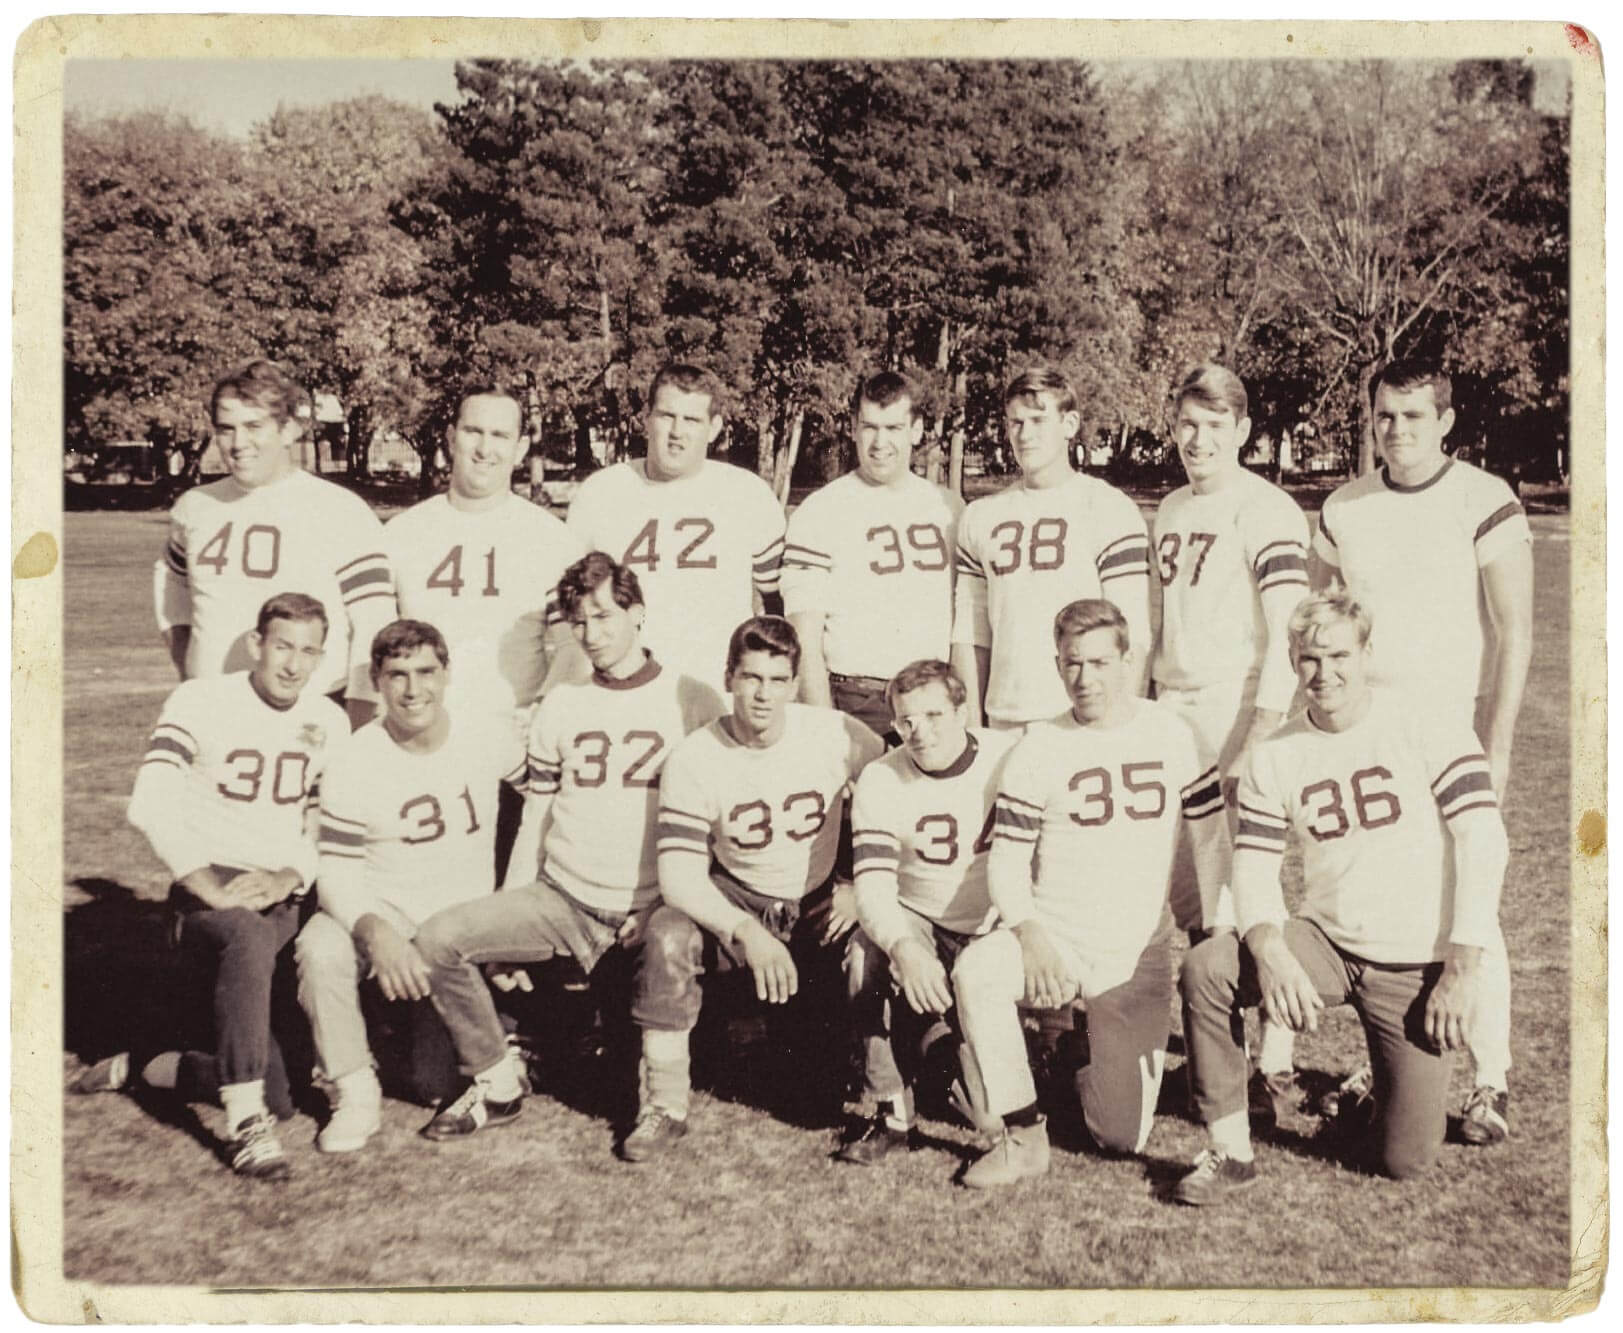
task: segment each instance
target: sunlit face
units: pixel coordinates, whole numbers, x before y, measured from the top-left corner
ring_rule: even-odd
[[[639,633],[644,612],[641,606],[623,608],[614,600],[612,580],[605,578],[575,608],[570,620],[572,631],[596,671],[609,675],[618,675],[617,669],[635,658],[639,647]]]
[[[1086,724],[1110,719],[1132,695],[1132,654],[1119,648],[1115,629],[1105,626],[1068,636],[1059,644],[1056,663],[1071,701],[1073,714],[1077,720]]]
[[[215,406],[213,422],[214,440],[231,475],[244,488],[253,489],[281,479],[293,469],[291,447],[302,431],[294,417],[280,423],[269,408],[230,397],[222,397]]]
[[[1211,408],[1188,396],[1179,404],[1174,428],[1178,452],[1189,480],[1197,489],[1214,482],[1239,469],[1239,453],[1249,434],[1250,418],[1236,419],[1229,407]]]
[[[909,473],[912,451],[922,437],[924,420],[914,418],[911,400],[903,396],[885,407],[864,400],[859,403],[854,429],[859,474],[869,483],[882,486],[890,484]]]
[[[1390,472],[1406,483],[1426,479],[1444,464],[1443,443],[1455,420],[1453,408],[1438,414],[1433,387],[1429,383],[1407,391],[1383,383],[1376,392],[1373,407],[1375,443]]]
[[[1316,626],[1294,648],[1292,659],[1301,685],[1309,700],[1311,709],[1320,719],[1332,721],[1345,714],[1356,713],[1368,695],[1369,644],[1360,644],[1357,624],[1350,620],[1335,620]]]
[[[910,756],[919,768],[927,772],[939,772],[948,768],[961,757],[967,745],[967,708],[965,704],[953,705],[945,683],[932,681],[893,697],[894,724]]]
[[[727,675],[725,684],[732,696],[734,721],[737,738],[747,743],[775,741],[784,729],[788,703],[794,695],[797,679],[787,656],[757,650],[744,653],[737,664]]]
[[[407,653],[387,658],[375,674],[375,682],[384,706],[387,725],[397,740],[405,740],[433,729],[443,717],[443,696],[450,673],[431,646],[423,644]]]
[[[471,396],[462,403],[456,420],[447,430],[447,448],[451,469],[450,486],[455,494],[465,499],[479,500],[510,491],[512,474],[521,446],[521,414],[519,404],[508,396],[491,394]]]
[[[1005,407],[1006,437],[1023,476],[1040,478],[1052,474],[1055,470],[1069,467],[1069,447],[1080,426],[1080,417],[1076,410],[1061,412],[1055,393],[1043,391],[1035,395],[1013,399]]]
[[[713,413],[711,396],[707,393],[685,391],[671,384],[663,384],[658,390],[645,418],[648,475],[656,480],[673,480],[694,474],[704,462],[707,449],[720,433],[723,425],[721,415]]]
[[[248,635],[248,648],[254,664],[250,673],[261,695],[277,705],[285,707],[295,702],[323,658],[326,627],[318,620],[294,620],[277,618],[271,621],[262,635],[257,630]]]

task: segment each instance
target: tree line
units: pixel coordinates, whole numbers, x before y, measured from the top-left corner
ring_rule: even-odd
[[[1456,377],[1457,440],[1518,477],[1552,475],[1567,441],[1568,118],[1535,110],[1533,71],[1519,62],[1188,62],[1129,71],[1074,61],[682,61],[549,64],[480,59],[457,65],[458,100],[431,114],[377,97],[278,111],[240,142],[156,112],[65,122],[64,280],[66,448],[92,452],[113,439],[145,439],[194,463],[207,441],[206,392],[221,367],[268,354],[341,401],[353,442],[393,427],[429,459],[444,433],[445,386],[494,372],[531,385],[547,448],[577,452],[590,434],[623,451],[638,432],[641,385],[672,356],[709,364],[727,385],[731,456],[770,475],[802,452],[825,476],[840,466],[847,398],[860,373],[905,366],[929,385],[931,439],[989,449],[999,436],[1002,384],[1027,363],[1055,362],[1078,384],[1085,442],[1106,445],[1121,476],[1164,468],[1166,391],[1187,363],[1209,357],[1233,366],[1251,387],[1256,432],[1308,429],[1368,467],[1367,381],[1392,354],[1437,354]]]

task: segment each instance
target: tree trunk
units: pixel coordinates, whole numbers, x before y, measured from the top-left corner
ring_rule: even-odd
[[[370,414],[366,407],[358,405],[351,408],[348,414],[346,424],[347,435],[345,444],[347,472],[351,480],[361,481],[370,479],[370,461],[369,457],[371,433]]]
[[[774,489],[780,503],[787,506],[789,498],[794,468],[801,441],[804,423],[804,410],[796,409],[792,415],[787,446],[779,462],[781,469],[775,478]]]
[[[602,363],[605,373],[614,360],[614,352],[611,320],[610,315],[610,296],[606,287],[600,287],[599,314],[599,332],[603,348],[602,355],[603,359]]]
[[[963,427],[959,423],[948,437],[948,467],[947,486],[961,498],[964,494],[964,456],[966,437]]]
[[[1357,404],[1358,442],[1356,476],[1365,476],[1374,468],[1376,459],[1373,432],[1373,422],[1370,402],[1369,387],[1375,372],[1375,362],[1364,364],[1360,371]]]
[[[764,479],[773,478],[774,448],[774,434],[769,420],[763,417],[757,424],[757,474]]]

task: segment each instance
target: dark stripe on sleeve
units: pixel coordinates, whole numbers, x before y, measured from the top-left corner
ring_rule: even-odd
[[[1492,794],[1492,784],[1490,774],[1479,771],[1465,773],[1436,795],[1437,805],[1446,808],[1449,804],[1463,796],[1475,792],[1487,792]]]
[[[338,567],[335,571],[335,576],[342,581],[346,571],[352,570],[356,566],[369,562],[377,562],[387,567],[387,560],[385,554],[381,552],[375,552],[362,555],[347,563]]]
[[[149,741],[146,754],[151,757],[155,752],[164,751],[170,752],[178,756],[189,765],[193,759],[195,753],[174,738],[164,735],[154,735]]]
[[[1299,554],[1282,554],[1270,558],[1254,567],[1258,582],[1268,579],[1271,575],[1289,572],[1301,574],[1305,580],[1307,567],[1305,558]]]
[[[340,588],[345,594],[370,584],[391,582],[391,575],[389,570],[385,568],[360,571],[344,577],[340,580]]]
[[[1336,540],[1330,531],[1325,520],[1324,512],[1321,510],[1318,521],[1318,529],[1329,542],[1333,546],[1338,546]]]
[[[1137,564],[1148,565],[1149,551],[1147,543],[1127,548],[1104,557],[1097,561],[1097,569],[1102,576],[1106,570],[1114,567]]]
[[[1473,540],[1479,541],[1492,530],[1504,522],[1524,513],[1523,508],[1518,502],[1513,500],[1503,505],[1480,524],[1475,533]]]

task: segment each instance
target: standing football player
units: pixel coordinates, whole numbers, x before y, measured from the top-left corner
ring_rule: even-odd
[[[632,1015],[642,1030],[643,1048],[639,1115],[621,1148],[623,1157],[637,1163],[662,1152],[686,1133],[690,1094],[689,1039],[701,1009],[700,977],[706,970],[750,969],[758,999],[779,1006],[839,967],[833,947],[856,923],[851,886],[833,883],[847,785],[884,747],[870,729],[845,713],[794,703],[801,649],[793,627],[781,617],[762,616],[739,624],[728,643],[725,673],[733,711],[688,737],[670,755],[662,775],[657,832],[659,886],[663,903],[648,917]]]
[[[895,725],[904,747],[867,766],[857,781],[851,803],[854,881],[860,928],[852,933],[845,960],[852,1023],[863,1045],[866,1091],[877,1107],[873,1116],[854,1131],[836,1155],[840,1161],[866,1165],[910,1144],[916,1079],[936,1041],[950,1039],[955,1018],[949,972],[967,944],[990,929],[995,917],[987,887],[986,870],[998,776],[1015,733],[968,728],[965,685],[947,661],[924,659],[905,666],[889,686]]]
[[[305,688],[320,667],[328,625],[322,602],[304,594],[282,593],[264,603],[246,643],[251,670],[185,681],[170,696],[148,743],[128,809],[129,820],[147,839],[172,876],[170,896],[180,948],[204,960],[214,974],[214,1053],[164,1051],[145,1064],[139,1076],[149,1087],[183,1087],[220,1100],[224,1108],[233,1170],[246,1176],[279,1179],[290,1173],[270,1112],[292,1115],[285,1069],[270,1027],[271,985],[277,958],[298,930],[300,902],[316,879],[317,855],[306,817],[325,763],[328,742],[348,735],[347,718],[331,701]],[[129,1052],[95,1064],[74,1086],[78,1092],[128,1087],[133,1069]]]
[[[414,941],[423,922],[447,906],[488,895],[494,890],[493,845],[498,783],[521,784],[524,773],[522,750],[509,725],[493,725],[478,714],[454,719],[443,705],[451,660],[443,638],[431,624],[399,619],[380,631],[371,645],[372,673],[385,710],[381,719],[358,730],[333,757],[321,790],[319,907],[295,942],[300,1000],[311,1022],[319,1065],[335,1096],[335,1106],[316,1143],[323,1152],[356,1152],[380,1128],[381,1098],[358,988],[364,977],[374,979],[385,1000],[417,1002],[410,1019],[427,1047],[444,1032],[430,1004],[430,972]]]
[[[470,1088],[422,1131],[430,1140],[454,1139],[517,1117],[523,1093],[508,1057],[503,1028],[479,966],[484,963],[523,964],[571,956],[588,975],[613,946],[635,947],[658,892],[655,833],[660,771],[673,744],[721,714],[721,699],[706,685],[667,671],[640,646],[644,600],[635,574],[595,551],[566,569],[558,588],[563,614],[594,668],[590,682],[558,684],[540,702],[530,727],[523,829],[504,891],[443,910],[424,923],[415,943],[429,969],[431,999],[450,1033]]]
[[[948,490],[912,473],[910,464],[924,427],[920,389],[909,376],[886,370],[867,379],[858,388],[852,410],[858,468],[808,496],[790,519],[782,575],[785,610],[803,645],[799,697],[806,703],[841,708],[883,736],[892,721],[885,690],[890,679],[907,662],[947,656],[951,637],[954,546],[962,501]]]
[[[394,589],[378,520],[359,496],[296,467],[290,451],[303,429],[296,410],[308,400],[302,388],[272,361],[254,360],[224,376],[216,385],[210,402],[214,437],[230,475],[184,493],[171,511],[167,547],[154,569],[157,619],[182,680],[249,668],[256,613],[267,596],[283,590],[303,590],[321,602],[332,626],[318,688],[345,703],[354,726],[376,712],[366,655],[374,632],[395,615]]]
[[[1325,502],[1313,543],[1315,587],[1339,582],[1367,608],[1378,628],[1371,666],[1373,683],[1396,690],[1429,710],[1473,725],[1485,748],[1495,791],[1502,796],[1508,783],[1514,734],[1531,659],[1533,578],[1531,534],[1524,511],[1504,481],[1444,452],[1443,444],[1455,421],[1450,378],[1432,364],[1394,360],[1370,382],[1375,433],[1383,467],[1336,490]],[[1510,973],[1501,936],[1492,941],[1483,962],[1482,1005],[1470,1037],[1476,1084],[1465,1105],[1462,1131],[1468,1143],[1498,1143],[1508,1135],[1508,1073],[1510,1065]]]
[[[1362,1021],[1373,1067],[1374,1128],[1381,1169],[1400,1179],[1429,1169],[1443,1140],[1452,1052],[1468,1045],[1484,959],[1498,933],[1497,915],[1508,846],[1485,755],[1468,723],[1371,686],[1370,615],[1345,592],[1313,595],[1298,607],[1289,626],[1293,658],[1309,707],[1253,748],[1241,777],[1232,885],[1241,937],[1225,932],[1208,939],[1186,955],[1180,983],[1192,1089],[1211,1144],[1173,1191],[1179,1203],[1212,1204],[1256,1180],[1246,1107],[1246,1060],[1235,1015],[1238,1007],[1262,1003],[1274,1019],[1297,1031],[1314,1031],[1323,1007],[1352,1003]],[[1280,885],[1281,858],[1292,833],[1302,849],[1305,898],[1297,916],[1288,917]]]
[[[724,428],[722,384],[709,370],[671,363],[658,371],[650,388],[645,423],[647,458],[607,466],[584,480],[570,507],[567,523],[586,548],[603,550],[637,575],[649,602],[643,642],[666,668],[715,685],[732,629],[755,610],[754,597],[777,597],[785,519],[771,488],[755,474],[705,456]]]
[[[1185,929],[1211,908],[1228,862],[1227,829],[1217,767],[1201,761],[1190,729],[1174,711],[1135,696],[1138,672],[1125,615],[1108,600],[1084,599],[1065,607],[1054,621],[1055,662],[1072,703],[1071,713],[1028,730],[1006,759],[996,800],[988,877],[1000,928],[964,949],[952,974],[967,1048],[982,1081],[986,1109],[1004,1128],[990,1149],[966,1168],[962,1183],[973,1188],[1001,1187],[1048,1171],[1049,1144],[1022,1035],[1017,1005],[1052,1009],[1084,999],[1090,1060],[1076,1078],[1085,1125],[1099,1146],[1116,1152],[1141,1152],[1148,1138],[1162,1075],[1173,991],[1171,907]],[[1175,883],[1181,839],[1196,883]]]
[[[1135,503],[1112,485],[1073,470],[1070,445],[1081,424],[1074,389],[1060,371],[1044,368],[1025,372],[1010,382],[1004,394],[1006,433],[1022,475],[1018,483],[968,505],[959,527],[952,660],[969,690],[971,724],[1016,728],[1060,714],[1068,707],[1064,686],[1051,669],[1053,616],[1079,595],[1109,598],[1124,612],[1132,643],[1150,644],[1149,547],[1145,523]],[[1141,693],[1146,660],[1134,685]]]

